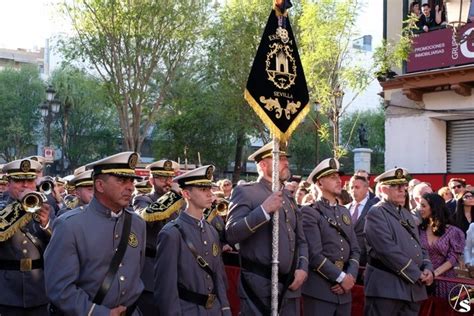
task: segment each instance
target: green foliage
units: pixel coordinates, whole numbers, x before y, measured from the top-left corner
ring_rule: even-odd
[[[231,124],[227,121],[228,105],[215,98],[216,92],[211,88],[206,80],[195,80],[192,76],[196,67],[190,67],[181,72],[170,93],[170,98],[166,107],[161,108],[160,117],[154,135],[153,153],[157,159],[168,158],[176,160],[180,157],[182,164],[187,157],[189,163],[198,163],[198,152],[203,164],[211,163],[217,166],[220,171],[226,170],[235,142],[231,128]],[[184,154],[186,149],[186,157]]]
[[[62,162],[69,161],[68,168],[63,168],[62,173],[72,172],[75,168],[115,152],[118,148],[119,134],[117,114],[109,100],[103,83],[82,71],[71,66],[64,65],[52,74],[51,82],[57,92],[56,96],[61,102],[61,106],[53,133],[53,141],[62,151],[64,155]]]
[[[330,125],[323,124],[318,132],[323,141],[331,143],[333,156],[339,158],[347,153],[346,148],[339,143],[339,120],[352,101],[342,104],[343,91],[350,88],[356,95],[365,90],[372,79],[370,71],[354,62],[357,57],[357,52],[350,49],[354,38],[357,34],[355,25],[360,7],[360,1],[354,0],[322,0],[318,1],[302,0],[302,13],[298,21],[298,27],[300,31],[299,41],[302,61],[311,95],[314,101],[320,104],[320,113],[328,119]]]
[[[354,112],[346,114],[341,122],[341,139],[346,145],[349,155],[345,161],[344,170],[352,172],[353,170],[353,158],[352,149],[361,147],[360,144],[357,130],[361,123],[365,125],[367,133],[368,148],[373,149],[371,164],[371,169],[372,173],[376,173],[383,172],[384,168],[384,159],[385,141],[384,124],[385,120],[384,109],[381,107],[374,110],[367,110]]]
[[[42,132],[39,128],[40,115],[38,109],[39,104],[45,99],[45,88],[39,76],[38,68],[31,66],[25,66],[20,69],[6,68],[0,71],[0,110],[4,118],[3,122],[0,126],[0,156],[7,161],[18,159],[30,154],[29,149],[36,144],[38,137]]]
[[[165,99],[175,76],[177,67],[186,61],[201,33],[208,1],[203,0],[194,2],[193,6],[186,0],[155,0],[151,1],[139,0],[132,1],[122,0],[83,0],[62,3],[61,12],[71,23],[75,32],[74,37],[63,40],[61,50],[69,60],[82,61],[91,66],[105,82],[109,96],[116,108],[126,149],[139,151],[144,139],[157,120],[157,112]]]
[[[403,61],[407,61],[412,48],[412,40],[414,33],[413,33],[416,28],[417,17],[410,15],[406,21],[404,21],[404,26],[398,40],[396,41],[388,41],[384,40],[380,46],[376,48],[373,56],[374,62],[374,70],[375,74],[381,81],[385,80],[388,73],[394,68],[398,68],[402,67]]]

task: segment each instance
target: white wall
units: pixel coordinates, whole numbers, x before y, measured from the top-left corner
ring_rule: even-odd
[[[386,144],[385,159],[385,168],[404,167],[413,173],[447,173],[446,132],[446,121],[473,118],[468,112],[442,112],[446,110],[474,109],[474,95],[467,97],[459,95],[452,91],[441,91],[443,92],[427,93],[423,95],[423,102],[416,103],[415,107],[422,110],[396,109],[388,114],[385,123],[385,140]],[[392,100],[400,101],[400,91],[396,91],[397,96],[392,95]]]

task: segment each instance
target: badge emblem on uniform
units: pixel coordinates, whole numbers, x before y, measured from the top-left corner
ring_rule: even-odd
[[[30,170],[31,166],[31,164],[29,160],[23,160],[20,165],[20,170],[23,172],[28,172]]]
[[[343,222],[347,225],[350,225],[351,224],[351,220],[349,216],[347,214],[343,214],[342,217]]]
[[[399,179],[403,178],[403,170],[401,169],[397,169],[395,172],[395,176],[398,180]]]
[[[212,248],[212,252],[214,257],[218,257],[217,256],[219,253],[219,246],[215,243],[213,243]]]
[[[129,167],[132,169],[134,169],[136,166],[138,162],[138,155],[136,153],[132,153],[129,158],[128,163]]]
[[[172,169],[172,162],[170,160],[166,160],[164,163],[163,167],[165,171],[171,171]]]
[[[206,177],[208,180],[212,180],[213,178],[213,167],[211,166],[207,168],[206,173]]]
[[[135,233],[131,232],[129,235],[128,241],[128,245],[134,248],[136,248],[138,245],[138,239]]]
[[[223,227],[222,227],[221,223],[217,222],[215,225],[215,228],[219,231],[223,231]]]
[[[332,169],[337,169],[337,164],[336,162],[332,157],[329,161],[329,167]]]

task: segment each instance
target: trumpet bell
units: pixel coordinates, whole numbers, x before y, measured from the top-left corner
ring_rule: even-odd
[[[22,207],[25,212],[31,213],[35,213],[40,210],[43,204],[47,202],[47,198],[46,198],[45,194],[38,192],[31,192],[29,193],[28,193],[22,198],[21,203]]]

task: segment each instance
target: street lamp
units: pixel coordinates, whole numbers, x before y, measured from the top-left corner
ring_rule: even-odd
[[[53,120],[53,116],[59,112],[60,108],[60,103],[55,97],[56,92],[50,84],[46,90],[46,101],[42,103],[39,107],[42,117],[43,117],[46,130],[46,146],[49,147],[51,139],[51,124]]]
[[[446,0],[446,6],[448,25],[452,28],[453,32],[453,37],[457,44],[461,44],[467,41],[471,34],[471,33],[463,35],[460,34],[460,29],[467,23],[468,19],[471,2],[471,0]]]
[[[339,121],[342,108],[342,104],[344,96],[344,91],[338,86],[332,91],[333,103],[333,107],[331,110],[331,121],[333,129],[333,149],[334,157],[338,157],[339,135]]]

